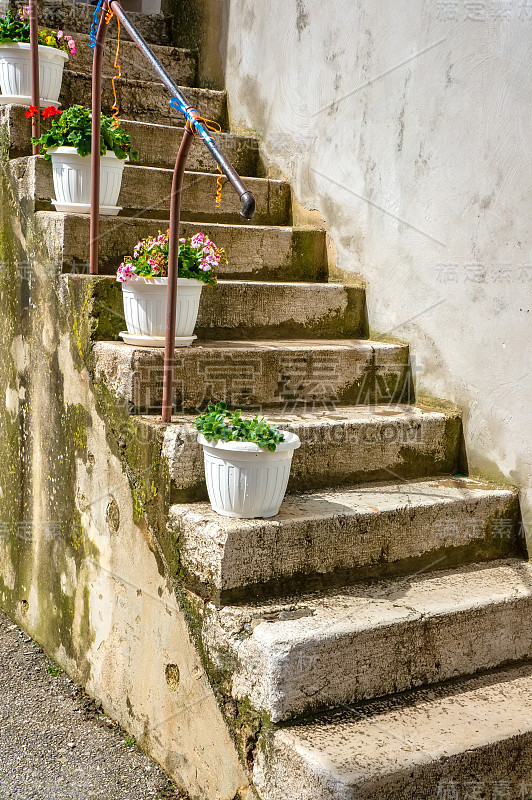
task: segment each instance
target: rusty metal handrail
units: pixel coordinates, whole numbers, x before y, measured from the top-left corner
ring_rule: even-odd
[[[202,123],[201,115],[187,100],[169,76],[122,9],[118,0],[104,0],[97,32],[93,60],[92,87],[91,201],[89,274],[98,274],[100,158],[101,90],[101,81],[103,49],[107,26],[106,19],[107,11],[111,9],[153,68],[174,99],[171,106],[178,108],[186,119],[185,129],[175,164],[172,183],[170,211],[169,255],[163,385],[162,418],[165,423],[171,420],[172,406],[174,363],[180,215],[182,189],[186,162],[195,133],[200,136],[227,178],[239,195],[242,205],[240,213],[245,219],[251,219],[255,211],[255,197],[248,190],[236,171],[220,150]]]
[[[29,6],[30,42],[30,59],[31,81],[31,105],[40,110],[39,64],[38,37],[38,17],[37,0],[30,0]],[[32,115],[32,137],[40,138],[40,123],[39,114]],[[32,154],[40,154],[40,145],[32,145]]]

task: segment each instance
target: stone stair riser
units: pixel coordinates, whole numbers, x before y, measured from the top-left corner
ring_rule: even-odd
[[[182,222],[181,236],[192,235],[201,230],[228,253],[229,264],[220,264],[217,272],[221,278],[292,281],[304,280],[325,280],[327,273],[324,231],[273,227],[228,226],[215,223]],[[58,270],[68,273],[89,274],[89,219],[87,215],[55,213],[43,211],[35,215],[36,239],[42,258],[57,266]],[[100,217],[99,266],[100,274],[114,274],[125,255],[131,255],[138,240],[168,229],[168,220],[150,220],[122,217],[118,218]]]
[[[75,0],[46,0],[39,4],[39,12],[38,21],[40,26],[56,29],[87,33],[90,29],[94,11],[94,6]],[[147,14],[136,12],[126,12],[139,32],[147,42],[159,45],[172,45],[171,24],[169,19],[161,14]],[[111,38],[116,38],[117,28],[114,19],[109,25],[109,29],[107,35]],[[26,4],[23,0],[12,1],[8,4],[12,8],[19,8]],[[128,34],[122,29],[121,38],[129,39]]]
[[[173,81],[178,85],[185,86],[194,86],[196,77],[197,63],[197,56],[193,51],[172,47],[164,47],[152,44],[151,49]],[[152,81],[157,80],[157,75],[151,65],[134,42],[124,40],[121,34],[120,50],[118,56],[118,63],[121,68],[121,82],[133,80]],[[90,47],[88,34],[73,33],[77,49],[76,57],[70,59],[68,63],[70,69],[80,73],[92,74],[93,58],[93,53]],[[117,71],[114,65],[116,50],[116,40],[109,37],[104,46],[104,55],[102,67],[102,75],[108,77],[116,76]]]
[[[296,344],[288,348],[268,343],[260,347],[244,342],[236,349],[220,343],[218,347],[198,347],[178,349],[175,355],[175,410],[197,412],[211,402],[224,398],[229,405],[259,411],[263,408],[280,408],[290,412],[296,409],[331,409],[340,404],[370,404],[387,402],[400,403],[413,401],[409,379],[408,348],[399,346],[374,347],[365,343],[354,343],[344,346],[298,348]],[[159,350],[129,348],[116,344],[101,342],[94,345],[95,372],[118,398],[131,404],[137,413],[153,413],[160,409],[162,394],[163,353]]]
[[[328,491],[285,498],[279,517],[274,520],[222,520],[205,504],[171,506],[168,526],[169,542],[179,542],[180,567],[188,574],[190,583],[225,604],[243,600],[307,592],[327,586],[341,586],[355,581],[394,575],[407,575],[429,568],[448,569],[454,565],[499,559],[520,553],[523,544],[519,538],[517,498],[512,492],[473,493],[461,500],[459,484],[454,496],[441,490],[437,481],[410,484],[408,488],[382,486],[382,497],[388,492],[398,497],[397,506],[371,506],[371,502],[379,503],[379,486],[346,493]],[[419,498],[425,504],[414,505]]]
[[[133,120],[173,125],[180,125],[184,120],[180,112],[169,105],[170,96],[167,89],[160,83],[149,81],[128,81],[127,84],[116,80],[117,96],[121,116]],[[196,108],[205,117],[219,123],[223,128],[227,123],[226,97],[224,92],[213,90],[181,87],[188,102]],[[91,76],[66,69],[63,74],[63,81],[60,98],[63,107],[78,104],[91,107]],[[114,99],[110,77],[102,77],[102,113],[110,114]]]
[[[153,125],[127,120],[120,120],[123,126],[132,139],[134,147],[139,153],[138,165],[155,167],[173,170],[179,145],[183,132],[183,128],[166,125]],[[259,152],[257,140],[250,137],[227,133],[213,135],[223,151],[239,174],[246,176],[255,176],[259,169]],[[0,108],[0,124],[5,125],[8,138],[7,144],[11,159],[31,155],[31,123],[25,116],[26,106],[9,105]],[[195,139],[187,163],[187,170],[203,172],[217,172],[214,160],[201,140]],[[179,125],[179,119],[174,123]]]
[[[329,284],[299,284],[244,282],[229,282],[220,280],[216,287],[205,286],[202,290],[195,334],[202,340],[265,338],[296,338],[303,335],[327,338],[337,337],[360,338],[368,334],[365,322],[365,291],[363,287],[347,287]],[[106,338],[118,339],[120,331],[126,330],[123,312],[122,287],[114,276],[94,278],[74,275],[64,277],[76,295],[91,291],[93,296],[92,312]],[[95,339],[103,337],[96,328]],[[73,286],[81,283],[84,288]]]
[[[410,600],[409,579],[391,581],[386,589],[368,594],[353,587],[348,602],[341,594],[333,598],[316,619],[312,594],[301,599],[277,618],[274,605],[268,622],[261,617],[269,607],[234,615],[232,608],[217,610],[211,604],[204,627],[204,641],[212,660],[223,670],[233,665],[233,696],[250,701],[253,707],[266,713],[276,722],[320,710],[393,694],[429,684],[468,675],[532,657],[532,593],[528,572],[522,582],[518,573],[519,589],[507,592],[497,584],[476,592],[472,598],[460,596],[460,585],[456,585],[456,599],[448,591],[428,597],[422,593],[416,600]]]
[[[125,163],[118,203],[124,216],[160,219],[169,215],[172,179],[172,170],[132,165]],[[200,224],[204,221],[237,224],[247,224],[240,214],[241,201],[227,181],[219,209],[215,205],[216,189],[216,177],[208,173],[196,173],[186,171],[184,179],[182,205],[182,219],[193,219]],[[21,200],[34,198],[36,210],[53,209],[51,201],[55,196],[51,162],[45,161],[43,157],[31,156],[13,160],[10,164],[14,185]],[[279,181],[251,178],[246,183],[257,199],[257,210],[255,224],[281,225],[290,224],[290,190],[288,184]]]

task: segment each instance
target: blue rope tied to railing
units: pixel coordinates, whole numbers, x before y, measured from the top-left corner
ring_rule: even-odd
[[[98,0],[97,4],[94,11],[90,31],[90,46],[93,52],[95,48],[96,44],[96,39],[98,23],[99,16],[101,8],[103,4],[103,0]]]
[[[169,104],[181,112],[191,124],[192,128],[194,128],[195,124],[205,122],[204,118],[199,115],[196,109],[186,105],[182,101],[177,98],[170,98]],[[202,131],[201,135],[204,140],[212,144],[215,144],[214,140],[208,135],[206,126],[202,125]]]

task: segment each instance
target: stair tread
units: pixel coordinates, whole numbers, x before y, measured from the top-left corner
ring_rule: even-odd
[[[217,608],[213,602],[208,605],[202,635],[213,660],[233,665],[233,696],[249,698],[252,706],[269,714],[275,723],[313,711],[382,696],[478,672],[532,657],[532,563],[513,558],[429,572],[446,558],[442,555],[422,570],[403,578],[382,579],[337,589],[305,593],[284,598]]]
[[[309,519],[360,516],[369,517],[407,507],[411,509],[481,499],[489,497],[510,498],[517,496],[514,489],[502,488],[471,479],[444,476],[428,479],[383,483],[372,483],[341,489],[319,490],[286,496],[278,514],[275,518],[250,520],[222,517],[211,510],[210,503],[174,504],[170,509],[171,514],[186,514],[197,521],[221,529],[232,530],[257,527],[264,528],[288,525],[295,521],[302,522]],[[273,419],[276,415],[268,414],[268,419]]]
[[[406,351],[405,345],[377,341],[365,339],[337,339],[323,340],[295,339],[291,340],[216,341],[198,342],[189,347],[179,349],[179,356],[187,357],[191,354],[195,355],[197,350],[271,352],[269,351],[290,351],[299,350],[314,351],[319,350],[328,351],[335,350],[346,351],[355,350],[368,354],[374,351],[387,352]],[[160,348],[138,347],[128,345],[122,342],[102,342],[95,343],[95,348],[100,350],[107,349],[125,352],[138,350],[156,356],[164,356]]]
[[[244,605],[228,606],[217,610],[221,621],[225,620],[229,630],[238,630],[256,620],[272,618],[276,625],[265,621],[254,627],[254,633],[266,649],[312,640],[327,639],[339,634],[392,626],[402,621],[449,614],[526,597],[532,597],[532,563],[514,558],[483,564],[475,564],[446,571],[424,572],[418,575],[361,583],[348,587],[306,594]]]
[[[482,676],[409,693],[401,698],[388,698],[319,718],[306,724],[275,731],[269,749],[259,750],[255,774],[258,790],[266,800],[277,798],[281,787],[297,781],[299,800],[330,800],[334,797],[350,800],[378,797],[385,799],[396,797],[436,797],[437,783],[427,784],[427,794],[422,794],[422,774],[416,774],[417,770],[436,769],[436,778],[475,778],[471,772],[453,772],[452,758],[532,732],[532,664],[527,663],[513,668],[496,671]],[[505,776],[506,769],[502,762],[495,762],[492,752],[490,777]],[[521,764],[520,775],[508,773],[518,781],[530,776],[530,764]],[[417,791],[403,795],[398,788],[406,786]],[[514,741],[510,743],[515,754],[518,743]],[[440,773],[441,765],[446,763],[448,767]],[[391,785],[394,776],[399,783]]]

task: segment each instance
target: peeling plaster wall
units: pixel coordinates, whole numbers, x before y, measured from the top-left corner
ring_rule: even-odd
[[[2,168],[0,199],[0,301],[2,308],[0,359],[0,392],[5,401],[0,404],[0,605],[79,683],[157,759],[193,799],[224,800],[247,797],[248,781],[189,627],[190,613],[179,586],[173,583],[156,539],[157,530],[147,526],[138,494],[132,490],[112,427],[112,407],[101,402],[103,388],[92,384],[86,366],[90,357],[90,296],[73,299],[68,284],[39,253],[41,243],[34,240],[31,209],[16,204]],[[158,464],[147,463],[143,477],[151,476]],[[142,440],[129,445],[143,450]]]
[[[337,250],[339,268],[360,273],[367,279],[370,323],[374,332],[398,337],[411,343],[418,392],[451,400],[463,409],[470,470],[498,480],[505,479],[519,486],[528,530],[532,530],[531,330],[532,258],[530,236],[532,165],[532,11],[529,3],[494,0],[480,2],[421,0],[309,0],[257,2],[253,0],[225,0],[225,29],[220,48],[226,53],[225,74],[234,128],[255,130],[263,139],[263,153],[273,173],[289,179],[303,208],[318,211]]]

